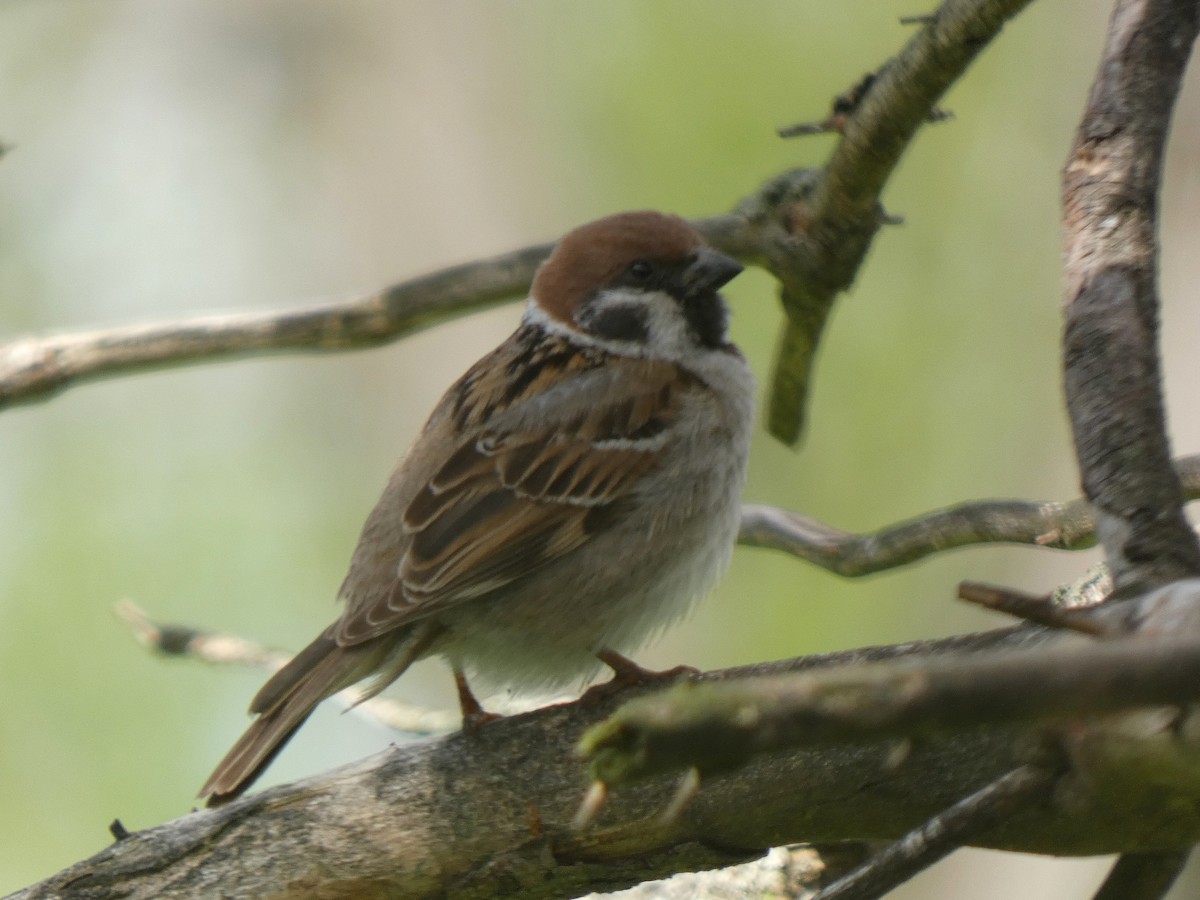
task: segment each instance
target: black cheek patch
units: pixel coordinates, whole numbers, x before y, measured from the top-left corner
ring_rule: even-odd
[[[596,337],[608,340],[644,343],[648,340],[649,334],[647,311],[644,307],[631,304],[619,304],[610,306],[586,310],[579,323],[587,333]]]
[[[724,302],[716,292],[709,292],[695,297],[689,297],[682,302],[683,313],[690,329],[700,344],[708,349],[718,349],[725,344],[728,321],[728,314]]]

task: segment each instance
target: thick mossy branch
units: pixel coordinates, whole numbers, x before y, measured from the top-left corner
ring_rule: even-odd
[[[615,792],[593,825],[582,833],[570,827],[586,784],[574,748],[582,732],[611,713],[620,696],[608,700],[560,705],[489,724],[474,736],[459,734],[397,746],[354,765],[238,799],[219,809],[199,811],[149,830],[134,832],[92,857],[14,896],[20,900],[52,898],[276,896],[489,898],[504,893],[532,898],[571,897],[592,890],[609,890],[683,870],[727,865],[787,843],[898,839],[968,795],[1028,762],[1038,732],[1025,727],[976,727],[914,743],[899,755],[895,739],[779,752],[722,776],[708,777],[684,814],[666,822],[661,815],[673,792],[674,778]],[[1166,841],[1200,837],[1199,807],[1165,803],[1160,792],[1132,789],[1094,801],[1086,790],[1052,806],[1018,811],[973,842],[984,846],[1061,855],[1156,850]],[[907,645],[853,651],[705,676],[718,680],[902,659],[1043,646],[1055,637],[1027,628]],[[1179,741],[1166,723],[1164,740]],[[106,839],[103,823],[97,823],[97,840]]]
[[[784,749],[897,738],[904,739],[1009,722],[1035,723],[1161,704],[1186,704],[1200,699],[1200,639],[1130,637],[1101,642],[1079,636],[1066,636],[1035,651],[890,662],[719,683],[683,683],[663,692],[631,701],[605,722],[585,734],[580,744],[596,780],[612,784],[695,768],[703,774],[729,771],[760,755]],[[1165,589],[1200,594],[1200,580]],[[1200,750],[1184,737],[1186,753]]]

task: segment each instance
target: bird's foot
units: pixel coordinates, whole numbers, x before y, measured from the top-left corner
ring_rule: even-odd
[[[694,678],[700,674],[699,670],[690,666],[682,665],[666,670],[659,671],[647,669],[615,651],[605,648],[596,652],[596,656],[613,671],[613,678],[607,682],[595,685],[588,689],[581,698],[584,702],[591,703],[599,702],[627,688],[648,686],[673,682],[686,678]]]
[[[468,735],[475,735],[484,724],[504,718],[502,715],[485,711],[470,689],[464,673],[456,667],[454,674],[462,718],[462,731]]]

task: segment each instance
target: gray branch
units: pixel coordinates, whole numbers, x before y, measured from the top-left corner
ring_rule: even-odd
[[[153,652],[168,656],[187,658],[211,664],[254,668],[273,673],[289,661],[293,655],[270,650],[256,643],[236,635],[179,625],[166,625],[154,621],[132,602],[126,600],[116,605],[116,611],[138,642]],[[401,733],[416,736],[444,733],[459,726],[461,720],[458,711],[424,708],[385,696],[363,697],[364,691],[360,686],[352,686],[339,692],[331,699],[346,711]],[[507,713],[502,703],[496,703],[496,713]]]
[[[1190,852],[1181,850],[1122,855],[1092,900],[1160,900],[1166,895],[1187,861]]]
[[[983,543],[1012,543],[1066,550],[1086,549],[1096,544],[1095,526],[1090,504],[1082,498],[1066,502],[1047,502],[1016,500],[986,500],[959,504],[865,534],[848,533],[794,512],[764,505],[744,506],[739,541],[742,545],[780,550],[843,576],[856,577],[902,566],[940,552],[959,547]],[[1177,459],[1175,466],[1187,500],[1200,499],[1200,455]]]
[[[275,311],[201,316],[187,321],[131,325],[62,335],[30,336],[0,345],[0,408],[46,400],[76,384],[170,367],[282,352],[304,353],[340,351],[378,346],[454,317],[526,295],[534,273],[554,245],[540,244],[484,260],[452,267],[354,299]],[[743,202],[736,213],[711,217],[693,223],[715,247],[754,265],[773,247],[786,242],[780,206],[786,198],[778,194],[779,187],[802,179],[801,173],[783,173],[752,198]]]
[[[1200,575],[1200,542],[1183,515],[1181,485],[1171,465],[1161,390],[1158,346],[1157,211],[1162,159],[1174,103],[1200,23],[1200,4],[1193,0],[1118,0],[1111,17],[1104,53],[1064,174],[1065,270],[1065,388],[1079,465],[1086,495],[1097,512],[1097,525],[1118,594],[1134,594],[1176,579]]]
[[[467,311],[480,309],[511,297],[526,289],[537,266],[548,253],[551,245],[540,245],[414,279],[361,298],[282,311],[203,316],[190,321],[127,326],[59,336],[29,337],[0,346],[0,407],[46,399],[77,383],[177,365],[214,361],[280,351],[329,351],[378,345]]]
[[[1007,773],[934,817],[872,857],[862,866],[817,894],[812,900],[875,900],[957,849],[979,838],[987,829],[1000,823],[1047,791],[1054,783],[1055,771],[1027,764]]]

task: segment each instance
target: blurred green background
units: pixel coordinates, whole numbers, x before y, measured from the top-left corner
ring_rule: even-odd
[[[834,139],[777,140],[774,127],[823,116],[831,99],[899,49],[910,33],[896,18],[922,10],[908,2],[637,0],[442,2],[243,0],[13,0],[0,4],[0,140],[14,148],[0,162],[0,338],[350,297],[443,266],[553,238],[577,223],[620,209],[655,207],[694,217],[724,211],[781,169],[824,161]],[[0,416],[0,893],[20,887],[104,847],[113,817],[138,830],[186,813],[204,776],[247,722],[242,710],[263,676],[148,656],[111,612],[128,597],[161,620],[229,630],[280,648],[298,648],[335,616],[334,597],[359,528],[392,466],[448,383],[515,325],[517,304],[366,352],[221,363],[96,383]],[[841,301],[821,352],[806,441],[797,453],[760,434],[753,453],[747,499],[794,508],[846,529],[867,530],[958,500],[991,496],[1067,499],[1078,493],[1058,376],[1059,287],[1058,176],[1102,44],[1104,3],[1044,0],[1012,23],[944,102],[957,118],[921,133],[883,198],[907,223],[881,233],[852,293]],[[999,548],[962,551],[897,572],[849,582],[764,551],[739,550],[729,577],[696,616],[639,656],[648,665],[721,666],[993,627],[1001,621],[954,602],[955,584],[964,577],[1044,591],[1097,558]],[[1167,383],[1177,452],[1200,450],[1192,363],[1199,324],[1191,299],[1200,204],[1200,92],[1194,76],[1181,104],[1164,202]],[[1102,876],[1103,865],[962,853],[895,894],[907,898],[943,896],[1085,898]],[[393,736],[322,709],[272,769],[263,784],[296,778],[383,748]],[[765,383],[780,318],[769,277],[754,271],[731,286],[735,335]],[[452,704],[449,673],[432,661],[401,680],[394,693],[417,703]]]

